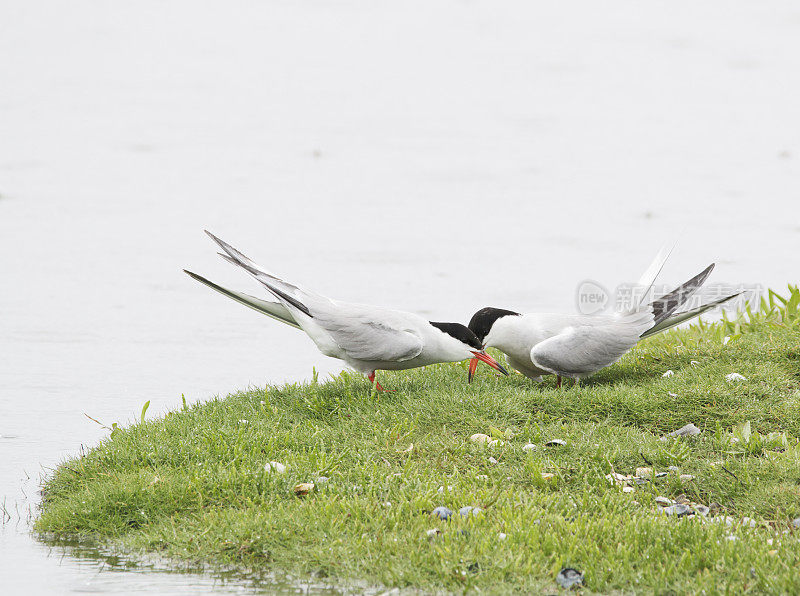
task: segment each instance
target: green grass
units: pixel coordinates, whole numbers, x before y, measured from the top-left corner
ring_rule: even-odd
[[[397,392],[375,395],[362,377],[344,373],[329,381],[248,390],[176,411],[160,419],[122,428],[84,456],[65,462],[46,483],[37,531],[52,537],[77,536],[133,553],[155,553],[194,564],[287,572],[429,590],[532,593],[559,590],[554,578],[564,565],[582,570],[586,588],[592,592],[800,593],[800,533],[789,522],[800,515],[800,336],[797,318],[778,302],[772,316],[747,312],[734,320],[669,332],[645,341],[621,361],[575,387],[556,388],[552,379],[539,386],[518,375],[501,379],[482,366],[473,385],[466,385],[466,364],[445,365],[381,376],[381,382]],[[663,516],[654,498],[682,494],[695,503],[721,505],[717,517],[732,516],[734,524]],[[605,478],[608,473],[632,474],[643,465],[662,471],[673,465],[696,478],[684,483],[674,471],[625,493]],[[433,520],[429,511],[442,504],[455,511],[466,504],[484,508],[479,517]],[[660,436],[691,422],[704,430],[698,437],[660,441]],[[328,476],[308,497],[294,496],[293,485]],[[470,443],[469,436],[481,432],[502,438],[504,444],[491,447]],[[284,475],[264,470],[271,459],[289,466]],[[734,384],[724,378],[735,371],[748,379]],[[544,447],[554,437],[568,442],[565,447]],[[756,519],[756,528],[737,523],[744,517]],[[539,447],[531,453],[521,451],[528,441]]]

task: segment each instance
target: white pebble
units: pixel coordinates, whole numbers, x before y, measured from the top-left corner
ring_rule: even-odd
[[[278,474],[283,474],[287,469],[285,465],[279,462],[275,461],[271,461],[265,465],[265,470],[274,472]]]
[[[537,449],[536,445],[532,443],[528,443],[522,447],[522,451],[528,452],[533,451]]]
[[[662,377],[670,377],[674,375],[674,371],[670,370],[667,370],[666,372],[662,374]]]
[[[490,464],[495,465],[498,463],[498,460],[493,457],[489,457],[488,460]]]
[[[622,490],[624,494],[625,493],[631,493],[635,492],[635,489],[633,487],[629,486],[623,486]]]
[[[747,381],[747,378],[742,375],[738,373],[730,373],[725,376],[726,381],[731,382]]]
[[[487,442],[491,439],[488,435],[480,433],[476,433],[476,434],[471,435],[470,440],[475,443],[479,443],[482,444]]]
[[[501,533],[498,534],[498,539],[502,541],[506,540],[507,536],[506,534],[501,532]]]

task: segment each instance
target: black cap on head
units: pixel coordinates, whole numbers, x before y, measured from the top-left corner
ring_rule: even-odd
[[[445,333],[464,343],[477,350],[483,350],[481,342],[471,330],[465,326],[459,323],[437,322],[430,322],[431,325],[439,329]]]
[[[485,307],[475,313],[469,323],[469,328],[482,343],[488,334],[496,320],[505,316],[519,316],[520,313],[508,310],[491,307]]]

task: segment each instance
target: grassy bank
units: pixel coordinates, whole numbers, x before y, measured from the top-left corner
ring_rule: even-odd
[[[90,538],[127,550],[153,552],[189,561],[249,569],[276,569],[341,579],[355,578],[385,585],[459,591],[476,587],[491,593],[559,590],[554,578],[564,565],[581,570],[588,591],[800,592],[800,533],[790,522],[800,515],[800,343],[795,304],[780,302],[734,321],[666,333],[646,341],[618,363],[575,387],[556,388],[552,379],[539,386],[518,375],[500,379],[483,366],[472,386],[465,385],[466,365],[446,365],[382,376],[380,381],[397,392],[375,395],[361,376],[344,374],[330,381],[253,389],[176,411],[161,419],[121,429],[84,456],[65,462],[46,483],[37,531]],[[663,514],[655,497],[680,497],[713,508],[708,516],[678,517]],[[695,437],[659,439],[689,422],[703,431]],[[500,440],[493,446],[470,441],[472,433],[484,433]],[[430,511],[444,505],[456,513],[448,520],[434,519]],[[296,496],[294,486],[306,482],[316,483],[309,495]],[[469,505],[483,509],[477,516],[461,517],[459,508]],[[264,467],[272,460],[286,465],[285,474]],[[631,475],[642,477],[612,482],[608,474]],[[739,373],[745,380],[726,380],[730,373]],[[566,445],[545,446],[553,438]]]

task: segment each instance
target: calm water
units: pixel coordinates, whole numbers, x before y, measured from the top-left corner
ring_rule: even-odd
[[[549,6],[480,2],[396,3],[393,7],[366,2],[271,2],[205,5],[175,0],[128,4],[93,2],[3,3],[0,21],[0,489],[9,515],[0,533],[0,562],[5,593],[183,593],[267,590],[325,591],[325,587],[269,578],[223,578],[128,567],[100,553],[43,545],[28,535],[41,474],[107,434],[84,414],[106,423],[132,421],[150,399],[149,416],[158,416],[187,400],[202,400],[243,387],[338,372],[339,362],[322,357],[304,336],[210,292],[181,273],[185,266],[231,286],[257,292],[253,282],[222,262],[201,230],[206,226],[276,272],[335,297],[408,309],[437,320],[466,320],[480,306],[573,311],[578,282],[591,278],[609,287],[636,279],[662,242],[683,232],[664,281],[679,282],[716,260],[715,281],[776,286],[798,281],[800,235],[800,7],[790,1],[740,7],[719,0],[705,3],[567,2]]]

